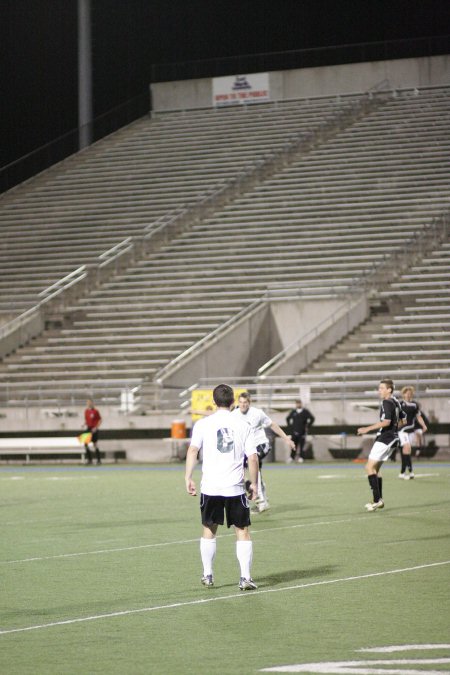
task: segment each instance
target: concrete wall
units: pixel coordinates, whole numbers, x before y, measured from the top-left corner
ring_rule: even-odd
[[[189,437],[191,424],[190,414],[176,414],[127,415],[119,414],[118,407],[101,407],[104,428],[109,430],[120,429],[167,429],[167,436],[162,439],[121,439],[101,440],[100,448],[107,453],[118,451],[126,451],[127,461],[147,463],[177,461],[183,460],[188,441],[180,441],[174,444],[170,437],[171,424],[175,417],[185,419]],[[344,425],[364,426],[372,423],[377,419],[378,403],[377,393],[374,388],[374,398],[364,406],[360,401],[343,399],[332,401],[324,401],[312,400],[309,406],[316,418],[316,425],[336,425],[336,434],[329,436],[311,436],[316,460],[333,460],[327,447],[337,447],[339,440],[339,426]],[[25,437],[29,431],[56,431],[80,429],[83,421],[83,408],[70,408],[59,417],[55,417],[49,410],[36,408],[0,408],[0,431],[6,432],[21,431]],[[450,402],[446,397],[434,398],[421,395],[420,400],[423,409],[429,418],[444,423],[450,419]],[[450,439],[446,434],[435,436],[437,444],[441,449],[436,458],[448,459]],[[276,439],[276,459],[281,462],[286,461],[289,455],[287,448],[281,439]],[[268,411],[272,419],[284,427],[287,411]],[[354,436],[347,436],[348,447],[361,447],[362,440]]]
[[[329,317],[344,304],[342,298],[316,299],[273,300],[262,303],[241,320],[219,335],[201,351],[195,353],[170,374],[162,379],[164,384],[182,388],[191,386],[201,378],[223,377],[225,373],[229,378],[238,377],[255,376],[259,368],[269,361],[274,356]],[[322,345],[322,351],[330,346],[329,340]],[[356,323],[348,324],[346,332],[352,329]],[[316,348],[320,348],[321,344],[315,335]],[[340,330],[337,339],[343,336]],[[299,371],[289,370],[290,373]],[[358,323],[363,319],[359,318]]]
[[[338,65],[270,73],[270,86],[274,99],[279,100],[363,92],[375,87],[385,80],[389,81],[389,88],[396,89],[434,86],[435,85],[450,84],[450,55],[423,58],[405,59]]]
[[[62,410],[60,416],[55,416],[53,411],[37,408],[8,407],[0,410],[0,433],[22,432],[25,437],[32,431],[51,432],[61,432],[67,430],[78,430],[80,434],[84,423],[83,414],[84,407]],[[373,398],[363,402],[354,398],[349,399],[344,396],[334,400],[312,400],[310,406],[316,417],[316,424],[331,426],[349,425],[362,426],[372,423],[378,412],[377,381],[372,383],[373,389]],[[169,438],[171,425],[174,419],[185,419],[187,428],[191,426],[191,416],[181,411],[167,413],[133,414],[124,415],[119,412],[119,406],[99,406],[103,420],[103,428],[108,430],[147,429],[166,429]],[[448,423],[450,416],[450,400],[446,397],[436,397],[419,393],[418,399],[424,411],[429,418],[440,423]],[[294,407],[287,404],[285,411],[268,411],[276,422],[283,424],[289,408]],[[291,403],[294,404],[295,394]],[[232,384],[232,377],[228,379]],[[368,382],[368,389],[372,386]]]
[[[289,324],[298,322],[298,331],[292,342],[286,343],[288,348],[281,354],[281,358],[272,365],[268,370],[264,371],[264,375],[288,376],[302,371],[364,321],[369,316],[369,304],[364,295],[342,304],[342,300],[305,300],[299,303],[297,311],[289,310],[289,306],[280,308],[281,312],[279,318],[280,331]],[[272,306],[274,311],[278,310],[278,302]]]
[[[375,87],[385,80],[389,80],[389,88],[406,88],[425,87],[450,84],[450,55],[348,64],[270,72],[269,78],[270,88],[272,100],[283,100],[327,96],[350,93],[360,93]],[[152,84],[151,89],[154,112],[160,112],[170,110],[187,110],[199,108],[208,108],[212,106],[212,78],[190,80]]]
[[[324,299],[308,298],[295,300],[277,301],[271,302],[271,311],[274,318],[274,322],[279,332],[283,350],[300,337],[325,320],[343,304],[342,298],[330,298]]]
[[[185,360],[179,368],[164,378],[164,384],[182,388],[190,386],[201,378],[208,378],[227,375],[230,379],[249,373],[255,373],[259,367],[281,348],[278,336],[271,327],[272,323],[269,304],[262,302],[257,309],[249,312],[248,316],[216,336],[202,351],[194,353],[191,358]]]

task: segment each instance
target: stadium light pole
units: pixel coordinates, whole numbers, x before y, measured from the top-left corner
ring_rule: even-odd
[[[92,59],[91,36],[91,5],[90,0],[78,0],[78,113],[79,147],[80,150],[92,143],[92,126],[93,116],[92,93]]]

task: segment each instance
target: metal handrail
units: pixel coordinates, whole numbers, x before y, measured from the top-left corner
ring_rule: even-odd
[[[8,322],[0,326],[0,340],[4,339],[10,334],[16,330],[30,321],[39,311],[40,306],[36,305],[26,310]]]
[[[82,280],[86,277],[87,273],[86,265],[82,265],[44,290],[38,293],[38,297],[43,296],[43,300],[37,304],[40,305],[47,302],[51,299],[55,297],[68,288]]]
[[[133,246],[133,238],[130,236],[125,239],[109,249],[98,256],[98,259],[102,261],[98,264],[98,268],[101,269],[112,262],[116,260],[122,255],[127,252],[131,250]]]
[[[178,355],[156,373],[154,379],[157,384],[162,384],[165,377],[175,370],[182,361],[193,356],[197,353],[203,351],[203,349],[213,344],[219,337],[223,337],[224,332],[233,327],[260,307],[264,303],[265,297],[265,293],[261,297],[241,309],[237,314],[232,316],[224,323],[213,330],[197,342]]]
[[[87,274],[86,264],[78,268],[48,287],[39,293],[38,297],[44,296],[39,302],[5,324],[0,327],[0,340],[5,338],[19,328],[27,323],[38,314],[42,306],[85,278]]]

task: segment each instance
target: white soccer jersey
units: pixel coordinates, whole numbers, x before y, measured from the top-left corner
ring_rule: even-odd
[[[252,428],[255,437],[256,445],[264,444],[268,442],[268,439],[265,433],[264,429],[271,426],[272,420],[266,415],[264,411],[256,407],[250,406],[246,414],[242,413],[239,408],[235,409],[232,414],[243,420]]]
[[[228,410],[218,410],[217,412],[196,422],[193,428],[191,440],[191,445],[203,450],[203,459],[201,489],[202,493],[208,495],[235,496],[244,493],[244,455],[256,454],[256,443],[251,428]]]

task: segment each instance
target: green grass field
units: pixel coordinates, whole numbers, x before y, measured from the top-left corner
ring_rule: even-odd
[[[237,589],[238,573],[233,532],[219,528],[214,589],[205,589],[200,583],[201,570],[198,541],[200,533],[198,499],[185,494],[182,466],[150,467],[0,467],[1,544],[0,671],[3,675],[95,673],[248,674],[271,668],[276,672],[320,672],[397,673],[450,672],[450,519],[450,463],[417,463],[415,481],[398,481],[398,465],[387,464],[383,470],[385,510],[367,514],[362,507],[371,498],[362,465],[346,463],[264,467],[271,511],[253,516],[254,563],[252,573],[259,590],[243,593]],[[364,662],[345,668],[323,662]]]

